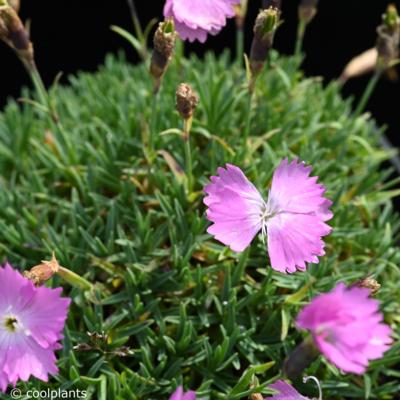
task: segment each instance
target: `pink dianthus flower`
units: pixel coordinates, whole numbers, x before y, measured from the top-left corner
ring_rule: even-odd
[[[233,165],[227,164],[226,169],[218,167],[218,176],[212,176],[210,184],[206,186],[204,190],[207,195],[203,202],[208,206],[207,217],[213,224],[206,230],[223,244],[228,245],[234,252],[241,252],[247,248],[255,236],[261,231],[263,239],[267,236],[269,254],[272,268],[283,273],[287,272],[292,273],[298,270],[304,271],[306,267],[306,262],[319,263],[318,257],[325,254],[322,237],[330,233],[332,229],[324,222],[330,219],[333,215],[329,208],[333,203],[324,197],[325,187],[317,183],[318,177],[310,177],[312,167],[295,160],[290,163],[284,158],[274,173],[267,203],[263,198],[260,193],[239,168]]]
[[[32,282],[25,278],[8,264],[0,268],[0,390],[5,391],[9,384],[15,386],[18,380],[27,381],[31,375],[43,381],[48,381],[48,374],[56,374],[58,370],[56,363],[55,350],[61,348],[59,341],[63,338],[62,333],[67,315],[70,299],[60,297],[61,288],[53,289],[45,287],[35,287]]]
[[[176,390],[171,396],[169,400],[196,400],[196,393],[193,391],[184,392],[184,391],[182,386],[179,386]]]
[[[278,394],[276,394],[271,397],[266,398],[265,400],[269,399],[276,400],[309,400],[308,398],[303,396],[289,384],[283,380],[279,380],[272,384],[268,387],[278,392]]]
[[[181,38],[191,42],[198,40],[203,43],[205,42],[208,34],[216,35],[226,24],[226,19],[235,16],[234,5],[239,4],[241,0],[167,0],[164,9],[164,14],[165,18],[173,18],[176,30]]]
[[[297,319],[297,326],[302,329],[307,329],[311,331],[315,344],[325,357],[343,371],[358,374],[362,374],[366,371],[369,361],[380,358],[389,347],[392,341],[390,327],[383,323],[383,315],[379,311],[379,302],[369,297],[370,293],[368,289],[354,287],[348,288],[340,282],[331,292],[319,295],[308,305],[302,310]]]

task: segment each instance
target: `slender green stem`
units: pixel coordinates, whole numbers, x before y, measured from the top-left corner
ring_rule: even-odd
[[[248,140],[250,133],[251,125],[252,113],[252,109],[253,91],[250,91],[248,95],[247,110],[245,126],[244,134],[243,135],[243,149],[247,154]]]
[[[93,285],[87,280],[81,276],[78,275],[72,271],[66,268],[60,266],[57,273],[62,278],[71,285],[78,288],[85,290],[91,290],[93,289]]]
[[[295,49],[295,56],[298,57],[301,55],[304,38],[307,25],[305,22],[300,20],[298,25],[296,42]]]
[[[61,137],[64,144],[68,153],[69,160],[75,162],[75,152],[71,142],[68,134],[64,130],[64,129],[59,121],[57,112],[52,102],[49,94],[45,86],[41,77],[38,69],[35,63],[30,64],[24,63],[24,65],[31,78],[33,84],[40,102],[43,106],[47,108],[47,113],[49,124],[54,132],[58,132],[59,136]],[[60,147],[58,149],[59,153],[62,157],[63,153]]]
[[[237,26],[236,31],[236,59],[238,66],[242,65],[243,61],[244,47],[244,33],[243,28]]]
[[[369,82],[357,106],[355,110],[355,115],[360,115],[364,110],[382,74],[382,71],[378,70],[377,70],[372,77]]]
[[[134,0],[127,0],[131,15],[132,20],[134,27],[136,35],[140,40],[144,40],[144,36],[142,28],[140,22]]]
[[[190,119],[184,121],[184,126],[183,133],[184,131],[185,153],[186,168],[187,180],[188,191],[190,194],[193,188],[193,172],[192,157],[190,139],[190,133],[192,121],[192,118],[188,118]]]

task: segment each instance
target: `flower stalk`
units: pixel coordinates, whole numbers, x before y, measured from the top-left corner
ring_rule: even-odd
[[[245,21],[247,13],[248,5],[248,0],[242,0],[239,5],[235,5],[235,11],[236,19],[235,17],[236,25],[236,56],[237,62],[240,66],[242,64],[244,51],[244,29]]]

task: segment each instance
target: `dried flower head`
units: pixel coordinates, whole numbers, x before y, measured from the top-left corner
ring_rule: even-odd
[[[31,280],[35,285],[41,285],[48,280],[55,274],[59,271],[60,266],[56,258],[54,252],[50,261],[42,261],[41,264],[35,266],[28,271],[25,272],[24,275],[27,279]]]
[[[264,241],[268,237],[268,250],[272,268],[283,273],[306,269],[306,263],[319,263],[318,256],[325,255],[322,237],[331,233],[331,228],[324,222],[330,219],[333,215],[329,208],[333,203],[324,197],[325,187],[317,183],[318,177],[310,177],[312,167],[295,160],[290,163],[285,158],[275,171],[273,177],[267,203],[256,188],[238,167],[228,164],[223,168],[218,168],[218,176],[212,176],[210,184],[206,186],[204,190],[207,195],[203,201],[208,206],[207,217],[214,224],[207,229],[215,238],[237,252],[245,250],[260,230]]]
[[[176,93],[176,107],[182,118],[186,120],[192,118],[194,112],[199,102],[199,96],[188,83],[183,83],[178,86]]]
[[[375,294],[380,290],[381,286],[372,276],[369,276],[364,278],[357,281],[350,286],[353,287],[357,287],[369,289],[371,291],[371,295]]]
[[[63,338],[62,333],[67,315],[70,299],[61,297],[61,288],[53,289],[45,287],[35,287],[32,282],[24,277],[7,263],[0,271],[0,283],[1,287],[0,296],[0,390],[5,391],[8,385],[15,385],[18,380],[27,381],[31,375],[43,381],[48,381],[48,374],[56,374],[58,370],[56,363],[55,351],[61,347],[59,341]]]
[[[356,287],[346,288],[345,284],[338,284],[331,292],[319,295],[308,305],[302,310],[297,319],[297,326],[302,329],[307,329],[311,331],[314,342],[324,356],[339,368],[346,372],[362,374],[366,371],[369,361],[380,358],[392,343],[390,327],[383,323],[383,315],[379,311],[379,302],[370,298],[370,290]]]
[[[385,70],[391,67],[393,62],[398,59],[399,55],[400,33],[400,19],[396,7],[393,5],[389,5],[386,12],[382,17],[382,24],[377,28],[378,37],[376,46],[378,54],[378,60],[377,69]]]
[[[240,0],[167,0],[164,7],[164,14],[165,18],[173,18],[177,31],[181,39],[192,42],[198,40],[203,43],[206,41],[208,34],[215,35],[219,33],[222,28],[226,25],[226,19],[235,16],[235,12],[234,5],[240,4]]]

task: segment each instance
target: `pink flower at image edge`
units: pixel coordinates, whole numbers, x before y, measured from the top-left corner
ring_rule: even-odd
[[[181,386],[179,386],[169,399],[170,400],[196,400],[196,393],[193,391],[184,392],[183,387]]]
[[[340,282],[331,292],[319,295],[308,305],[304,307],[297,319],[297,326],[302,329],[310,330],[316,345],[325,357],[343,371],[358,374],[362,374],[366,371],[369,361],[381,358],[392,342],[391,335],[391,328],[382,322],[383,316],[379,309],[379,302],[369,297],[370,293],[368,289],[354,287],[348,288]]]
[[[271,187],[267,201],[265,201],[256,187],[251,183],[240,169],[233,165],[227,164],[225,169],[221,167],[217,170],[218,176],[211,176],[211,183],[204,188],[206,195],[204,202],[207,207],[207,217],[213,224],[206,230],[219,241],[228,246],[235,252],[240,252],[246,249],[257,234],[261,231],[263,238],[267,237],[269,254],[272,268],[283,273],[287,272],[292,273],[298,270],[304,271],[307,263],[319,263],[318,257],[325,254],[322,237],[330,233],[332,228],[324,222],[332,218],[333,215],[329,208],[333,203],[324,197],[325,187],[317,183],[318,177],[310,177],[312,167],[294,159],[290,164],[285,158],[274,172]]]
[[[173,18],[176,30],[181,38],[191,42],[198,40],[203,43],[206,41],[208,34],[215,35],[226,25],[226,19],[235,16],[234,5],[239,4],[241,0],[167,0],[164,7],[164,14],[165,18]]]
[[[67,315],[70,299],[61,297],[61,288],[53,289],[45,287],[36,287],[7,263],[4,267],[0,267],[0,283],[1,287],[0,296],[0,390],[5,391],[9,384],[15,386],[18,380],[27,381],[31,375],[43,381],[48,381],[48,374],[56,374],[58,370],[56,363],[55,350],[61,348],[59,341],[63,338],[62,333]]]

